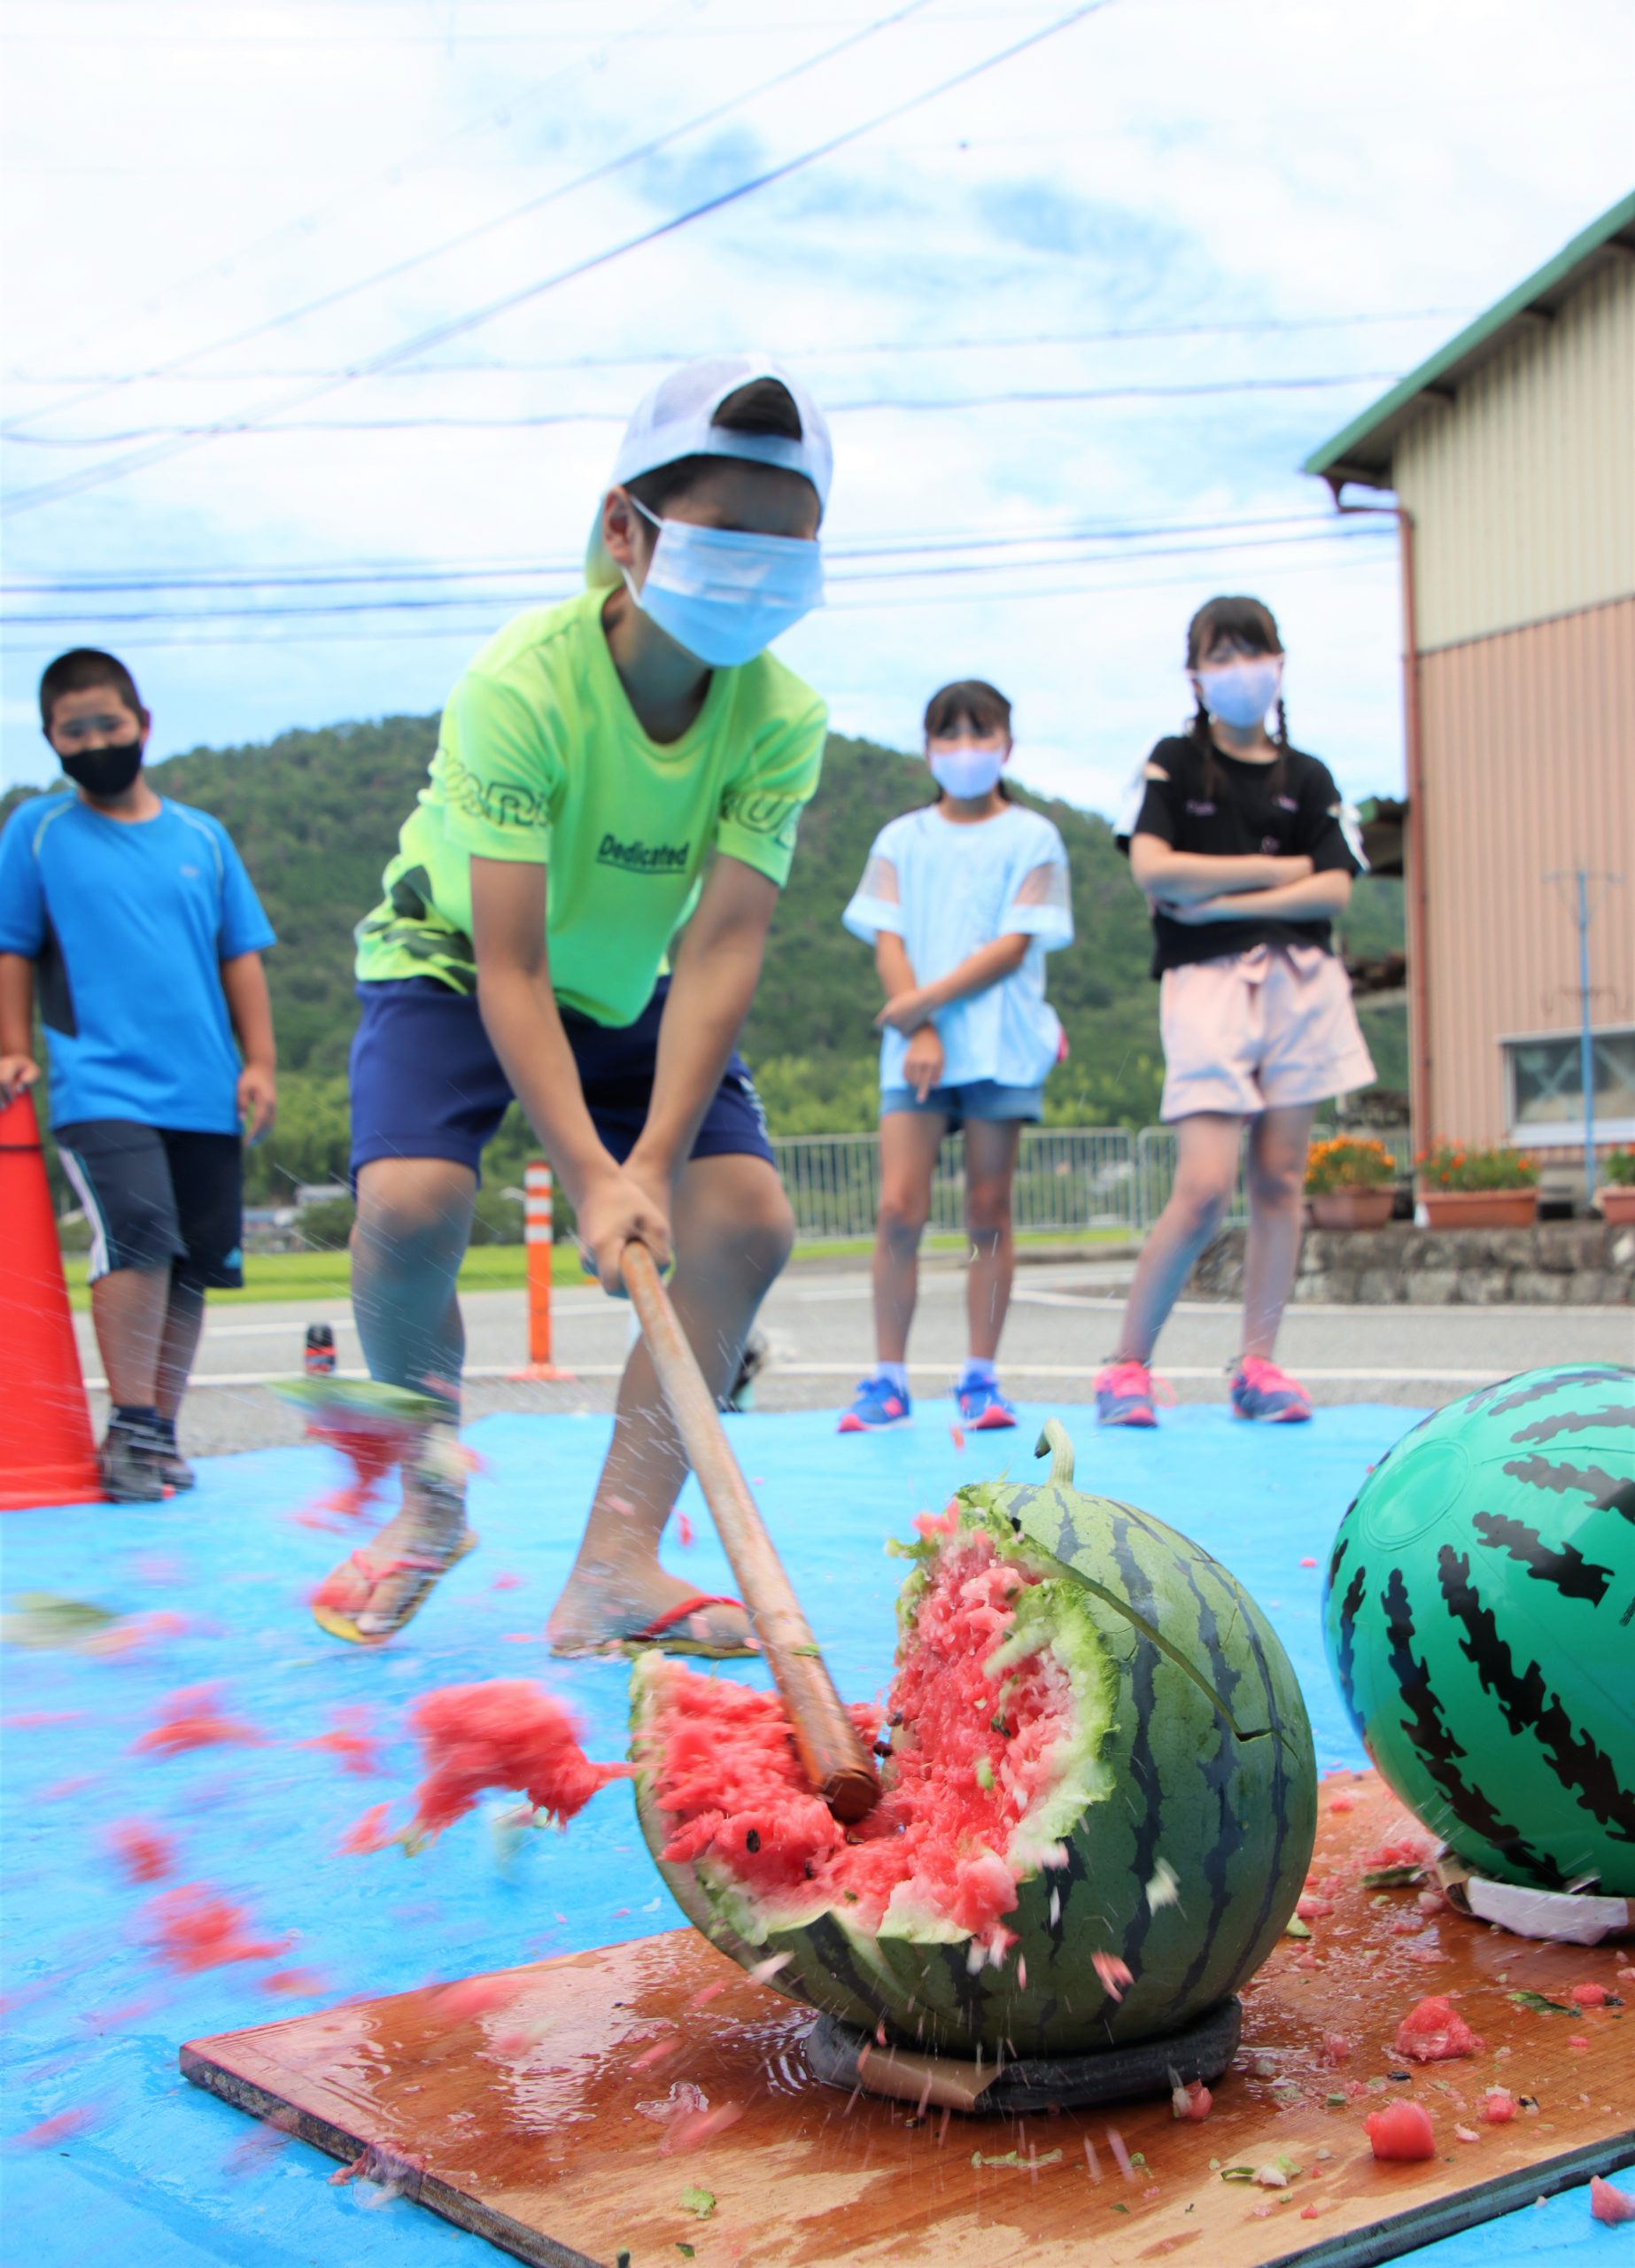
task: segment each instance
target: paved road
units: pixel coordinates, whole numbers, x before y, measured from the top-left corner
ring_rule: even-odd
[[[1630,1309],[1492,1308],[1306,1308],[1290,1309],[1279,1354],[1322,1402],[1369,1402],[1430,1407],[1473,1384],[1546,1363],[1588,1358],[1635,1363],[1635,1316]],[[308,1312],[291,1302],[213,1309],[182,1430],[189,1449],[206,1455],[298,1439],[301,1420],[267,1392],[264,1381],[298,1370],[305,1324],[322,1319],[334,1326],[342,1370],[361,1368],[357,1340],[345,1303],[330,1301]],[[577,1372],[574,1383],[546,1386],[510,1380],[526,1345],[522,1293],[477,1293],[467,1301],[469,1416],[499,1410],[609,1408],[630,1327],[628,1312],[592,1289],[560,1293],[556,1308],[558,1358]],[[1112,1345],[1128,1261],[1101,1259],[1022,1268],[1004,1348],[1006,1379],[1032,1400],[1087,1401],[1094,1371]],[[864,1270],[809,1264],[791,1270],[775,1289],[762,1316],[772,1357],[757,1386],[757,1406],[768,1410],[840,1406],[867,1364],[872,1346],[868,1282]],[[1224,1398],[1223,1371],[1237,1350],[1237,1310],[1217,1303],[1185,1302],[1175,1311],[1160,1348],[1159,1364],[1181,1402]],[[945,1395],[964,1347],[964,1271],[944,1263],[926,1268],[911,1371],[922,1396]],[[88,1380],[101,1371],[87,1317],[76,1317]],[[99,1428],[105,1400],[93,1394]]]

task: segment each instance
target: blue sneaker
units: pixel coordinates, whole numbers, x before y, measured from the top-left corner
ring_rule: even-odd
[[[1015,1408],[1003,1394],[996,1382],[963,1384],[955,1390],[961,1425],[971,1430],[993,1430],[1015,1426],[1018,1422]]]
[[[1311,1420],[1313,1405],[1306,1391],[1294,1378],[1267,1359],[1244,1356],[1231,1381],[1230,1400],[1235,1415],[1246,1419],[1275,1423],[1298,1423]]]
[[[909,1423],[911,1418],[911,1397],[882,1374],[876,1374],[861,1380],[850,1407],[840,1418],[838,1431],[847,1433],[887,1430]]]

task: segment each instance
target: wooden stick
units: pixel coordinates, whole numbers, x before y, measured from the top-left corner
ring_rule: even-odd
[[[645,1246],[634,1241],[625,1246],[621,1262],[624,1279],[688,1457],[711,1512],[758,1641],[791,1720],[796,1748],[809,1779],[837,1820],[848,1824],[863,1817],[879,1798],[879,1783],[872,1763],[835,1688],[752,1495],[726,1439],[715,1402],[664,1291],[656,1265]]]

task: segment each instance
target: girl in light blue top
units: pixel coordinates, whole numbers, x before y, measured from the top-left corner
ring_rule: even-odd
[[[1065,1050],[1060,1023],[1044,998],[1045,953],[1071,943],[1073,929],[1066,851],[1056,826],[1012,800],[1002,777],[1011,751],[1010,703],[994,687],[973,680],[944,687],[926,706],[926,755],[939,790],[936,802],[892,820],[875,839],[862,882],[841,918],[851,932],[873,946],[887,1003],[875,1021],[881,1029],[881,1199],[873,1265],[878,1363],[840,1421],[841,1432],[878,1430],[906,1423],[912,1413],[904,1358],[917,1295],[918,1245],[927,1218],[939,1149],[946,1134],[964,1129],[967,1230],[973,1252],[967,1286],[971,1352],[955,1393],[963,1423],[985,1429],[1015,1425],[1015,1411],[998,1388],[995,1363],[1014,1273],[1010,1202],[1022,1124],[1040,1119],[1045,1076]]]

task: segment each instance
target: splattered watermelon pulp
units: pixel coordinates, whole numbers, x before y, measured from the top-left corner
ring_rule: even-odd
[[[1073,1489],[1070,1449],[1060,1446],[1050,1480],[1040,1487],[987,1483],[965,1490],[922,1536],[900,1602],[897,1667],[886,1705],[854,1712],[866,1739],[887,1728],[881,1804],[857,1829],[841,1829],[807,1787],[777,1697],[650,1653],[638,1664],[632,1697],[639,1814],[654,1853],[682,1909],[709,1938],[782,1992],[891,2039],[953,2054],[1069,2054],[1182,2030],[1221,2002],[1267,1956],[1299,1897],[1315,1832],[1315,1764],[1293,1669],[1253,1601],[1206,1552],[1135,1509]]]

